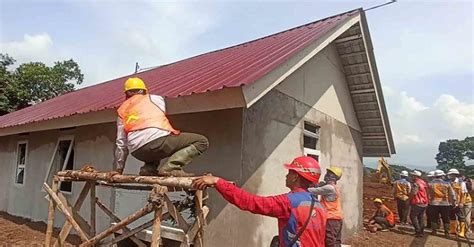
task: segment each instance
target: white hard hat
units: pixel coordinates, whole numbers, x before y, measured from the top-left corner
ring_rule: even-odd
[[[427,173],[427,177],[434,177],[435,175],[435,171],[430,171]]]
[[[411,172],[411,176],[412,175],[416,176],[421,177],[421,175],[422,175],[420,171],[414,170],[415,171]]]
[[[440,176],[444,176],[445,175],[444,171],[440,170],[435,170],[434,174],[436,177]]]
[[[454,169],[450,169],[447,174],[449,175],[452,174],[458,174],[456,175],[460,174],[458,170],[453,168]]]
[[[405,170],[401,172],[400,175],[406,177],[409,175],[407,171]]]

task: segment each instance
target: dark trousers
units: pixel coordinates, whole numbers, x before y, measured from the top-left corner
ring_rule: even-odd
[[[437,220],[441,217],[442,222],[444,231],[447,232],[449,231],[449,218],[450,210],[451,206],[438,206],[432,205],[430,210],[431,214],[430,218],[431,222],[431,229],[434,231],[438,229],[439,220]]]
[[[382,228],[383,229],[387,229],[394,226],[390,225],[390,224],[385,217],[375,217],[374,219],[376,223],[380,225]]]
[[[465,221],[465,217],[463,212],[461,208],[459,207],[457,207],[451,206],[450,213],[450,220],[458,220],[459,222],[463,222]]]
[[[143,161],[147,165],[151,165],[158,166],[161,160],[168,157],[172,155],[176,152],[193,144],[199,152],[202,153],[208,149],[209,145],[208,139],[204,136],[199,134],[191,133],[184,133],[184,132],[177,135],[172,134],[162,137],[158,138],[144,145],[137,150],[131,153],[133,156],[139,160]]]
[[[326,228],[325,247],[340,247],[342,242],[341,243],[341,239],[342,225],[343,225],[342,220],[327,219]]]
[[[399,219],[401,223],[407,223],[407,219],[409,208],[409,204],[408,200],[402,200],[398,198],[396,199],[397,205],[397,207]]]
[[[424,216],[426,208],[427,207],[421,207],[417,205],[411,205],[410,218],[415,229],[415,233],[419,233],[417,234],[423,233],[424,229]]]

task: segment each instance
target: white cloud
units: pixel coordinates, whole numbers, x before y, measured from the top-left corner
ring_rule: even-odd
[[[413,97],[408,96],[407,92],[403,91],[399,94],[400,106],[400,108],[397,113],[398,116],[404,118],[408,118],[425,110],[429,108],[425,106],[420,102],[418,101]],[[393,91],[391,95],[394,95]]]
[[[390,162],[415,166],[431,166],[433,169],[436,164],[434,158],[438,150],[439,143],[448,139],[463,139],[467,136],[474,136],[474,104],[463,102],[451,95],[444,94],[439,96],[433,104],[424,104],[404,91],[399,91],[389,88],[388,93],[384,95],[389,113],[392,130],[396,147],[397,154],[393,156]],[[394,115],[390,114],[395,111]]]
[[[412,134],[403,134],[405,135],[400,135],[402,136],[398,138],[400,139],[395,139],[397,140],[397,144],[417,143],[421,143],[422,141],[420,137],[416,135]]]
[[[41,34],[36,34],[32,35],[28,34],[24,34],[23,39],[19,41],[13,41],[0,43],[0,45],[2,52],[7,53],[20,63],[34,61],[51,62],[51,58],[50,54],[53,46],[53,40],[48,33],[43,33]]]
[[[451,126],[455,128],[467,128],[471,130],[471,134],[474,130],[474,104],[469,104],[461,102],[454,97],[455,96],[443,94],[437,100],[434,105],[442,114],[442,116],[446,122],[450,123]]]

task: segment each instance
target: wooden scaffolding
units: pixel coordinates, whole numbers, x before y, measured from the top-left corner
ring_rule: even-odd
[[[180,242],[180,247],[189,246],[203,247],[203,228],[209,209],[203,204],[207,197],[203,190],[193,190],[192,185],[192,177],[158,177],[152,176],[118,175],[111,177],[106,173],[93,171],[59,171],[53,178],[51,187],[44,182],[43,186],[50,198],[48,216],[48,220],[45,243],[45,247],[54,246],[63,246],[72,229],[76,231],[82,241],[81,246],[109,246],[128,238],[140,247],[148,245],[136,236],[144,230],[152,226],[151,246],[160,246],[161,237]],[[144,207],[123,219],[119,218],[116,214],[100,201],[96,194],[96,186],[102,186],[110,188],[117,188],[131,190],[150,190],[148,201]],[[191,191],[194,195],[194,210],[195,221],[190,225],[171,200],[168,193],[172,191]],[[71,204],[59,190],[60,183],[64,181],[79,182],[85,182],[84,186],[75,203]],[[108,229],[96,234],[96,207],[100,208],[114,223]],[[57,240],[53,242],[52,237],[56,206],[65,217],[66,221],[62,227]],[[78,212],[89,193],[90,200],[90,218],[88,223]],[[151,212],[155,213],[153,219],[133,229],[127,226]],[[172,219],[176,226],[171,227],[163,226],[162,221]],[[121,233],[111,238],[105,239],[115,233]]]

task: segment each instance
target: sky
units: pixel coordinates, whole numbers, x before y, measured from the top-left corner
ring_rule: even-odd
[[[33,61],[43,62],[51,66],[56,61],[72,58],[78,62],[85,76],[84,82],[80,87],[88,86],[133,73],[137,61],[142,68],[162,65],[206,52],[241,43],[353,9],[360,8],[367,9],[387,1],[225,1],[95,1],[83,0],[61,1],[25,1],[0,0],[0,53],[7,53],[16,59],[18,64]],[[401,164],[427,170],[437,165],[434,159],[440,141],[463,138],[474,135],[474,114],[473,17],[474,7],[472,1],[435,1],[400,0],[393,4],[367,11],[367,17],[397,153],[389,159],[390,163]],[[375,164],[376,159],[364,159],[364,163],[371,165]]]

